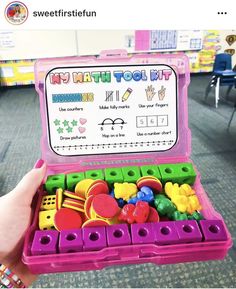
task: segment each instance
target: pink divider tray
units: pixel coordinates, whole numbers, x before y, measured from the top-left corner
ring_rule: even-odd
[[[47,164],[47,175],[62,174],[92,170],[130,166],[140,167],[146,165],[175,164],[187,162],[192,163],[190,159],[191,145],[191,137],[188,125],[187,102],[187,89],[189,82],[189,69],[187,56],[181,54],[171,55],[145,54],[133,56],[128,56],[125,51],[103,51],[99,57],[80,57],[38,60],[35,67],[36,89],[39,94],[43,133],[41,141],[42,157]],[[26,234],[22,260],[29,267],[30,271],[36,274],[77,271],[96,270],[115,265],[136,264],[144,263],[165,264],[223,259],[232,245],[232,240],[229,232],[220,214],[215,211],[200,182],[200,174],[194,166],[197,175],[193,187],[202,206],[201,213],[205,220],[166,221],[162,222],[138,224],[118,224],[105,227],[95,227],[64,231],[59,232],[55,230],[39,231],[39,214],[42,198],[46,193],[42,185],[34,199],[32,222]],[[69,75],[79,72],[98,71],[102,69],[114,73],[120,72],[124,69],[132,72],[136,80],[121,80],[121,88],[125,95],[122,102],[127,104],[120,113],[127,122],[127,130],[124,124],[125,142],[122,135],[118,145],[102,139],[101,131],[94,138],[95,145],[90,138],[89,129],[96,134],[97,122],[94,128],[90,118],[94,120],[93,115],[88,115],[86,108],[88,104],[77,103],[77,108],[83,108],[86,113],[80,118],[88,120],[86,139],[72,140],[68,143],[60,138],[54,129],[54,113],[59,120],[60,115],[58,111],[58,107],[71,108],[71,103],[60,102],[63,93],[70,94],[76,100],[74,84],[69,85]],[[107,116],[104,110],[99,106],[99,101],[105,106],[104,98],[109,96],[104,91],[119,90],[115,85],[120,84],[118,75],[115,84],[111,81],[106,87],[97,88],[95,84],[83,83],[82,93],[93,91],[95,98],[91,114],[96,113],[97,118],[95,122],[100,121],[100,109],[102,116]],[[161,98],[154,100],[146,94],[147,99],[133,101],[133,92],[140,98],[138,92],[147,90],[149,85],[157,86],[156,91],[166,89],[166,101]],[[143,117],[151,116],[168,115],[165,127],[160,126],[143,128],[141,119],[137,120],[141,112]],[[153,83],[148,82],[148,75],[153,69],[162,71],[170,69],[172,73],[168,83],[160,74],[157,82]],[[141,75],[143,82],[139,84],[139,75],[134,75],[134,71],[147,71]],[[106,95],[96,103],[96,90]],[[57,78],[56,89],[50,80],[52,75]],[[134,142],[130,141],[128,132],[132,129]],[[150,132],[150,139],[147,134],[143,139],[140,133],[145,131]],[[143,110],[142,105],[146,105],[155,104],[148,112],[149,106]],[[116,116],[116,112],[109,108],[112,112],[111,116]],[[93,145],[93,149],[88,149],[89,145]],[[85,132],[81,128],[80,135]]]

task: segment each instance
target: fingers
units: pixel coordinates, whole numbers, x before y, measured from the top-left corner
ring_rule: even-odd
[[[163,87],[165,86],[161,86],[161,90],[160,88],[159,93],[164,93],[166,89],[166,88]]]
[[[33,197],[40,185],[41,185],[46,174],[46,165],[45,163],[40,167],[42,168],[35,168],[28,172],[11,192],[9,196],[20,199],[19,200],[19,201],[23,201],[27,204],[31,204],[32,200]]]

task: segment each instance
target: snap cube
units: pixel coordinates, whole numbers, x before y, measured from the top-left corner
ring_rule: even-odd
[[[124,180],[121,168],[106,168],[104,171],[105,177],[105,181],[110,185],[114,184],[115,183],[123,183]]]
[[[83,248],[85,251],[89,251],[100,250],[106,247],[107,245],[106,234],[105,227],[88,227],[82,229],[82,234],[84,243]]]
[[[197,221],[193,220],[189,220],[187,221],[176,221],[175,223],[174,221],[177,232],[178,235],[181,243],[196,242],[200,242],[202,239],[202,235],[199,227]]]
[[[161,175],[159,169],[160,168],[156,165],[145,165],[140,167],[142,177],[143,176],[154,176],[160,180],[161,180]]]
[[[45,184],[45,188],[48,194],[51,195],[55,194],[56,190],[59,188],[65,189],[65,184],[66,180],[65,179],[65,175],[63,174],[60,174],[56,175],[52,175],[48,176]]]
[[[128,245],[131,244],[131,237],[129,231],[128,225],[126,224],[121,224],[117,225],[107,226],[106,229],[107,243],[109,247],[112,246]]]
[[[152,223],[144,223],[142,224],[131,224],[131,229],[132,243],[135,244],[141,244],[150,243],[154,243],[155,237],[155,236]]]
[[[155,243],[159,245],[174,244],[176,244],[180,242],[179,238],[174,222],[168,221],[163,221],[165,222],[153,223],[153,227],[155,236]]]
[[[133,183],[135,183],[141,176],[140,172],[139,167],[131,166],[127,166],[129,167],[122,167],[122,172],[124,180],[124,182]]]
[[[226,241],[227,239],[227,234],[224,226],[223,221],[219,220],[200,220],[200,222],[199,222],[204,238],[205,241]]]
[[[48,210],[44,211],[40,211],[39,214],[39,229],[42,230],[47,230],[54,229],[54,217],[56,213],[56,210]]]
[[[195,181],[196,177],[196,173],[191,163],[178,163],[174,164],[160,164],[159,167],[160,172],[163,183],[165,183],[169,181],[175,183],[182,184],[187,183],[185,184],[193,185]]]
[[[48,196],[44,196],[42,199],[40,210],[52,210],[56,209],[56,195],[50,195]]]
[[[84,179],[84,173],[82,172],[78,172],[80,173],[75,173],[67,174],[66,177],[66,184],[67,190],[72,191],[74,192],[76,184],[80,181]]]
[[[82,231],[81,229],[77,229],[73,230],[63,230],[60,232],[59,243],[59,251],[60,253],[64,253],[77,252],[82,251],[83,248]]]
[[[90,171],[86,171],[85,174],[85,178],[97,180],[98,179],[104,180],[104,175],[102,170],[88,170]]]
[[[59,232],[55,230],[49,230],[47,231],[36,231],[34,237],[31,248],[31,254],[34,255],[40,255],[55,254],[57,251],[57,246],[59,234]]]

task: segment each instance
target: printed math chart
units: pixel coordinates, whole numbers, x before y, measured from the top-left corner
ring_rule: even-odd
[[[47,111],[49,143],[52,150],[59,155],[66,156],[124,153],[163,151],[171,149],[175,144],[177,140],[177,77],[175,71],[169,65],[155,64],[141,64],[139,65],[119,65],[68,67],[55,68],[48,72],[45,79],[45,90]]]

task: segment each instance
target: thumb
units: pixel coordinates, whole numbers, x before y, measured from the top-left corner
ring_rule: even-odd
[[[17,201],[21,202],[23,201],[23,202],[30,205],[35,194],[40,185],[41,185],[46,174],[46,165],[45,163],[40,167],[42,168],[35,168],[28,172],[22,179],[18,184],[8,195],[10,197],[14,198],[17,203]]]

